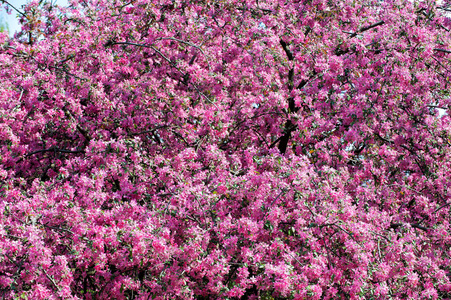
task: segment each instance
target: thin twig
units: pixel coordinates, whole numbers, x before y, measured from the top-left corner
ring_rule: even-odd
[[[379,133],[375,133],[376,136],[380,139],[388,143],[393,144],[394,142],[385,138],[382,137]]]
[[[410,223],[410,225],[411,227],[419,229],[427,232],[429,229],[426,227],[422,226],[418,224],[412,223]],[[399,227],[404,226],[404,224],[402,223],[395,223],[390,225],[390,228],[395,229]]]
[[[431,57],[442,67],[449,72],[451,72],[448,68],[447,68],[439,61],[433,56]]]
[[[286,191],[288,190],[282,189],[280,193],[278,195],[271,203],[268,207],[264,216],[263,215],[263,219],[265,219],[267,215],[268,214],[270,209],[272,206],[279,198],[284,192],[288,192]]]
[[[389,242],[391,242],[390,239],[389,239],[385,236],[376,232],[372,231],[371,230],[372,233],[383,238]]]
[[[437,48],[435,48],[434,51],[436,51],[446,53],[451,54],[451,51],[449,50]]]
[[[352,34],[351,35],[350,37],[352,38],[356,36],[357,36],[358,33],[361,33],[376,27],[382,25],[386,23],[384,21],[380,21],[376,23],[360,29],[356,32]]]
[[[86,81],[87,81],[89,80],[84,78],[78,77],[78,76],[71,73],[64,68],[57,67],[53,66],[49,66],[47,67],[53,69],[64,72],[66,74],[75,78],[79,80]]]
[[[52,147],[47,149],[37,150],[29,153],[24,157],[28,157],[32,155],[40,153],[54,151],[52,152],[70,153],[83,153],[86,151],[82,150],[74,150],[60,149],[56,147]]]
[[[186,41],[171,37],[163,37],[161,38],[156,39],[159,40],[171,40],[179,42],[193,47],[199,50],[204,56],[207,62],[209,70],[211,70],[210,62],[209,62],[208,58],[202,49],[198,46],[192,43]]]
[[[436,209],[433,213],[435,213],[442,209],[443,208],[448,206],[451,205],[451,201],[450,203],[447,203]]]
[[[52,226],[46,224],[42,224],[43,226],[51,229],[56,230],[67,232],[71,234],[74,234],[71,230],[63,228]]]
[[[51,282],[58,291],[61,291],[61,289],[56,283],[53,278],[49,276],[47,272],[46,272],[44,268],[41,268],[43,272],[46,276]]]
[[[266,140],[255,128],[251,127],[251,128],[264,142],[268,148],[269,149],[270,149],[269,145]]]
[[[396,186],[401,188],[405,188],[417,193],[417,194],[422,195],[422,193],[416,190],[404,185],[396,184],[393,184],[385,186],[387,187],[391,187]]]
[[[70,56],[65,59],[57,63],[60,64],[61,64],[74,58],[76,56],[74,55],[68,55]]]
[[[1,1],[4,3],[5,3],[14,9],[15,11],[23,16],[26,16],[26,14],[20,11],[8,2],[9,1],[4,0],[0,0]]]
[[[164,128],[169,126],[166,125],[160,125],[152,129],[139,132],[133,133],[129,133],[128,136],[132,136],[139,135],[143,134],[152,133],[159,129]]]
[[[159,55],[165,60],[181,74],[184,79],[188,74],[189,73],[185,73],[177,67],[177,65],[169,59],[160,51],[153,46],[149,45],[140,44],[131,42],[114,42],[110,41],[104,46],[121,45],[130,45],[140,47],[149,48],[156,52]],[[191,82],[191,84],[197,92],[209,102],[214,105],[217,109],[219,109],[214,102],[210,99],[202,92],[200,90],[195,84]]]
[[[324,224],[326,225],[335,226],[347,234],[355,241],[354,236],[350,233],[344,229],[339,225],[335,224],[337,223],[334,223],[330,224]]]
[[[18,100],[19,101],[21,101],[23,94],[24,90],[22,87],[21,91],[20,96]]]

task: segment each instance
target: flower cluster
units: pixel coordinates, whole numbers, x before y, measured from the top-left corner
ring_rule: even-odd
[[[33,1],[19,9],[2,0],[3,8],[17,9],[23,28],[12,38],[0,32],[0,250],[0,299],[451,299],[451,232],[450,221],[451,154],[450,84],[451,23],[447,16],[448,1],[439,5],[429,1],[317,0],[286,1],[98,0],[71,0],[65,8],[48,1]]]

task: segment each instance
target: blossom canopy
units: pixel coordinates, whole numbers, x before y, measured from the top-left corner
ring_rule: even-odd
[[[0,241],[0,298],[12,299],[451,299],[451,226],[451,131],[450,106],[451,46],[448,2],[397,0],[204,1],[198,0],[70,0],[67,8],[37,0],[21,7],[2,0],[2,7],[19,15],[22,28],[13,38],[0,31]]]

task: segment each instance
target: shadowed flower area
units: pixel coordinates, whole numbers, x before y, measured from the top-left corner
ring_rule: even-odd
[[[70,0],[64,8],[49,1],[32,1],[20,8],[10,1],[0,0],[1,6],[19,15],[22,28],[13,38],[0,31],[0,287],[1,299],[396,299],[451,299],[450,252],[451,121],[448,112],[450,102],[451,46],[448,2],[348,0],[255,1],[151,0]]]

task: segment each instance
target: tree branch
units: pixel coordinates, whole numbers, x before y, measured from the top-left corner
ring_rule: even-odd
[[[174,62],[173,62],[169,59],[160,51],[154,47],[150,45],[141,44],[130,42],[116,42],[109,40],[104,46],[106,47],[116,45],[130,45],[140,47],[149,48],[153,50],[154,51],[165,60],[182,75],[183,79],[184,78],[190,74],[186,73],[185,73],[178,68]],[[209,102],[214,105],[217,109],[219,109],[214,102],[210,99],[203,93],[200,90],[195,84],[191,82],[191,84],[197,92]]]
[[[169,127],[166,125],[160,125],[152,129],[139,132],[133,133],[129,133],[128,136],[134,136],[143,134],[152,133],[153,133],[157,130],[162,128]]]
[[[446,53],[451,54],[451,51],[449,50],[437,48],[435,48],[434,51],[436,51]]]
[[[411,227],[422,230],[427,232],[429,229],[426,227],[419,225],[420,224],[410,223]],[[395,223],[390,225],[390,228],[395,229],[399,227],[401,227],[405,225],[406,224],[400,223]]]
[[[8,5],[12,8],[18,13],[23,16],[26,16],[26,14],[20,11],[8,2],[9,1],[4,0],[0,0],[3,3]]]
[[[286,54],[289,60],[291,61],[295,58],[294,57],[291,51],[288,47],[287,43],[281,39],[280,38],[280,43]]]
[[[385,22],[384,21],[380,21],[378,22],[373,24],[366,27],[364,27],[360,29],[356,32],[352,34],[351,35],[350,37],[352,38],[356,36],[357,36],[358,33],[361,33],[381,25],[385,24]]]
[[[159,40],[171,40],[179,42],[193,47],[199,50],[204,56],[207,62],[209,70],[211,70],[210,62],[209,62],[208,58],[202,49],[198,46],[189,42],[184,41],[176,38],[170,37],[164,37],[156,39]]]
[[[52,147],[47,149],[37,150],[29,153],[24,157],[28,157],[35,154],[46,152],[52,152],[69,153],[83,153],[86,151],[82,150],[74,150],[60,149],[56,147]]]
[[[44,273],[47,278],[58,291],[62,290],[61,289],[56,283],[53,278],[49,276],[47,272],[46,272],[44,268],[42,268],[43,273]]]

